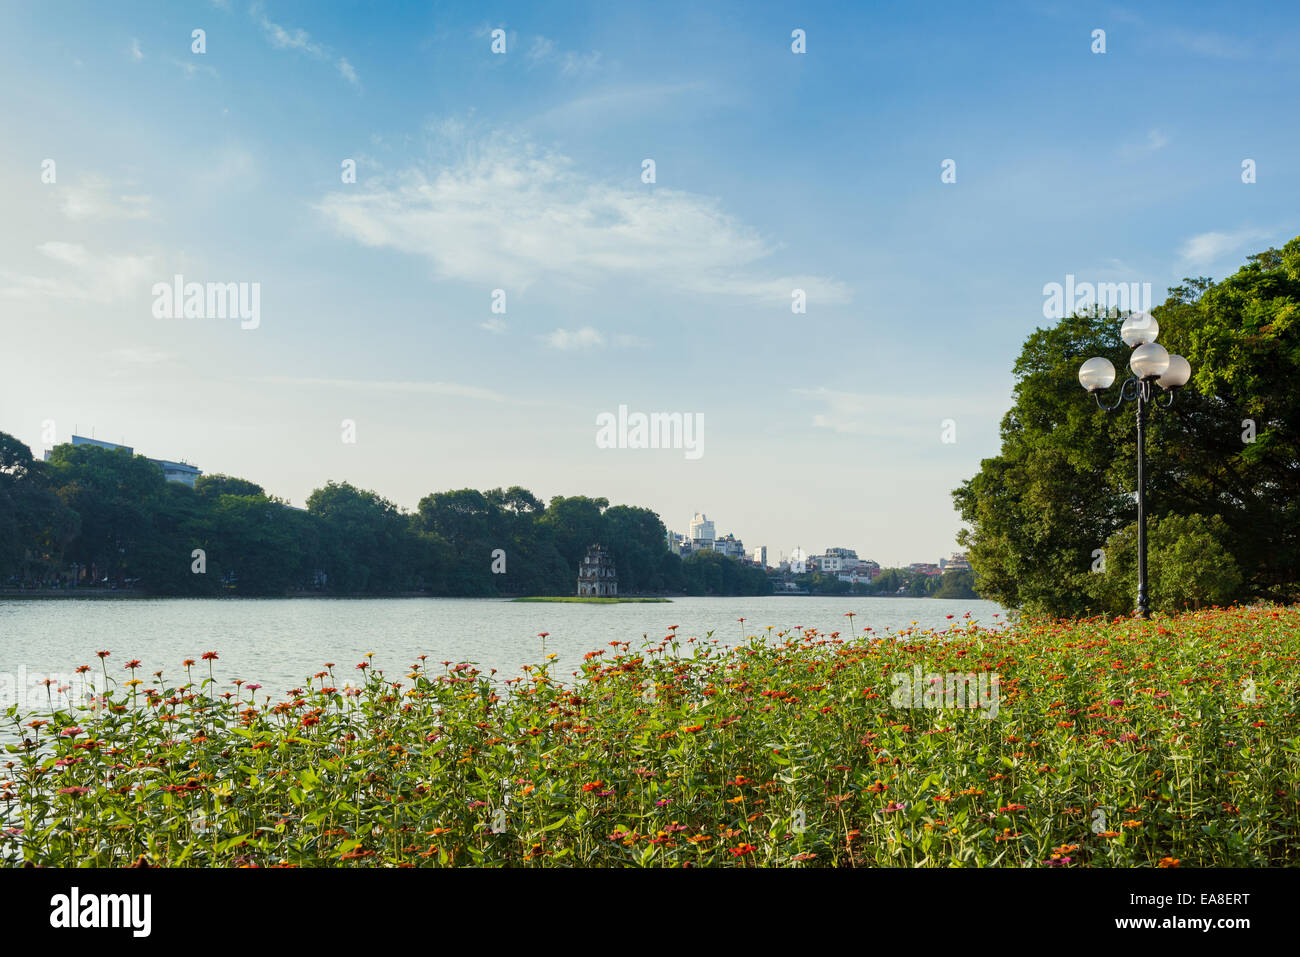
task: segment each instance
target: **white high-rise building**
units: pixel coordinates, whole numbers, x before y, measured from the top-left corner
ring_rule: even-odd
[[[703,513],[696,513],[689,526],[689,536],[692,541],[698,540],[713,541],[716,536],[714,522],[708,520]]]

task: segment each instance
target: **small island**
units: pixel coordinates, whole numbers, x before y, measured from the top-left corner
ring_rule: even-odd
[[[667,602],[671,600],[663,597],[619,597],[617,573],[611,553],[597,542],[588,548],[586,556],[579,567],[577,582],[577,594],[572,596],[528,597],[517,597],[513,601],[534,602],[619,603],[629,602],[636,603]]]

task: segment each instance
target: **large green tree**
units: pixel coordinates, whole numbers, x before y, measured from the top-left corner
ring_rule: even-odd
[[[0,433],[0,581],[38,579],[45,581],[56,576],[62,566],[64,550],[79,535],[80,517],[63,503],[53,489],[46,466],[34,458],[29,447],[11,435]]]
[[[1154,610],[1171,613],[1202,605],[1227,604],[1237,593],[1243,578],[1236,562],[1223,543],[1227,537],[1226,524],[1220,516],[1181,515],[1169,514],[1150,523],[1148,544],[1150,604]],[[1137,584],[1137,523],[1117,531],[1107,542],[1103,560],[1088,583],[1098,611],[1120,616],[1131,611]]]
[[[1300,380],[1300,242],[1299,237],[1280,249],[1257,254],[1234,275],[1218,283],[1202,278],[1184,281],[1154,313],[1160,325],[1159,342],[1192,363],[1193,379],[1169,408],[1153,408],[1148,419],[1148,502],[1151,515],[1220,516],[1224,544],[1244,576],[1233,598],[1300,598],[1300,394],[1291,384]],[[1135,434],[1132,402],[1105,415],[1077,385],[1080,361],[1095,354],[1111,359],[1123,379],[1130,351],[1118,338],[1119,321],[1112,316],[1074,315],[1030,335],[1015,366],[1014,405],[1002,421],[1000,455],[983,461],[979,472],[953,493],[958,509],[970,527],[961,534],[985,597],[1036,612],[1074,616],[1096,609],[1092,565],[1112,535],[1135,521]]]

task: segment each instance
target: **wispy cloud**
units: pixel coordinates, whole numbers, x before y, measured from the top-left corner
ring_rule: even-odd
[[[570,125],[604,122],[604,118],[633,115],[644,117],[654,113],[677,112],[705,105],[709,108],[722,108],[732,101],[731,93],[699,80],[677,83],[650,83],[628,84],[600,88],[597,92],[587,93],[537,114],[534,118],[535,123],[544,126],[549,124]]]
[[[345,57],[335,55],[330,48],[314,40],[308,32],[299,28],[287,28],[270,20],[259,2],[250,6],[250,15],[261,27],[271,45],[276,49],[289,50],[300,52],[320,61],[332,63],[343,78],[353,86],[360,87],[360,81],[355,69]]]
[[[28,301],[53,300],[87,301],[105,303],[148,289],[148,283],[153,274],[153,257],[94,253],[81,244],[55,240],[38,244],[35,249],[54,264],[57,274],[44,276],[0,270],[0,298]]]
[[[432,394],[465,398],[483,401],[503,403],[515,401],[502,393],[476,386],[440,381],[406,381],[362,380],[310,377],[268,376],[259,380],[271,384],[310,387],[319,387],[363,391]]]
[[[138,62],[144,59],[144,55],[141,49],[138,39],[133,38],[129,50],[129,55],[132,60]]]
[[[213,77],[218,77],[219,73],[216,69],[208,65],[192,60],[182,60],[175,57],[169,57],[168,62],[182,70],[188,79],[200,73],[204,73]]]
[[[414,167],[389,178],[376,178],[363,192],[339,191],[324,196],[315,207],[342,235],[369,246],[388,248],[427,258],[438,278],[524,287],[546,275],[588,289],[605,282],[632,282],[691,294],[710,294],[764,304],[788,306],[795,287],[820,303],[844,303],[851,297],[848,287],[836,279],[813,275],[786,275],[760,266],[780,248],[724,210],[719,200],[685,191],[629,184],[600,181],[577,172],[568,157],[536,148],[531,142],[500,135],[460,145],[451,163],[437,168]]]
[[[1238,38],[1208,31],[1192,31],[1177,29],[1168,34],[1169,39],[1176,45],[1194,54],[1219,59],[1239,60],[1252,56],[1250,44]]]
[[[592,327],[586,326],[573,332],[560,327],[548,335],[542,337],[547,344],[554,349],[565,350],[589,349],[604,346],[606,341],[604,334]]]
[[[1271,234],[1264,230],[1252,228],[1248,228],[1229,233],[1211,231],[1196,235],[1185,241],[1178,252],[1184,266],[1208,267],[1241,253],[1252,244],[1267,239]]]
[[[822,406],[822,410],[814,413],[810,422],[811,427],[841,434],[875,437],[932,436],[935,443],[939,441],[944,419],[952,419],[958,426],[997,423],[1005,410],[1006,400],[991,397],[937,395],[869,394],[818,388],[791,388],[791,394]]]
[[[524,57],[530,68],[553,65],[557,66],[561,74],[567,76],[579,76],[591,73],[599,67],[602,57],[600,52],[594,51],[582,54],[571,51],[560,51],[553,41],[543,36],[538,36],[533,40]]]
[[[73,221],[131,219],[151,219],[151,196],[143,194],[116,193],[107,179],[96,175],[87,175],[78,183],[60,188],[61,211],[65,218]]]
[[[1120,148],[1120,154],[1127,158],[1132,159],[1149,155],[1159,151],[1169,144],[1170,139],[1163,131],[1153,128],[1147,132],[1146,136],[1142,141],[1126,144]]]

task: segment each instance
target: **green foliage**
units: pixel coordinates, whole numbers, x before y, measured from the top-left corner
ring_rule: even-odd
[[[1292,386],[1300,377],[1300,237],[1283,248],[1254,256],[1248,265],[1218,284],[1206,279],[1185,280],[1156,311],[1162,345],[1190,361],[1194,380],[1177,395],[1172,408],[1151,408],[1148,418],[1148,514],[1219,517],[1224,521],[1222,543],[1243,575],[1231,598],[1293,600],[1300,594],[1300,393]],[[954,492],[955,503],[969,527],[960,536],[980,581],[980,595],[1012,607],[1056,615],[1083,615],[1096,604],[1092,553],[1137,518],[1134,500],[1136,445],[1132,402],[1104,415],[1077,384],[1078,365],[1092,354],[1108,357],[1123,379],[1130,351],[1118,338],[1119,321],[1112,317],[1072,316],[1030,335],[1015,366],[1014,405],[1002,421],[1000,455],[983,461],[979,472]],[[1256,441],[1245,441],[1248,419],[1255,423]]]
[[[1151,523],[1148,532],[1149,599],[1152,610],[1173,613],[1204,604],[1227,605],[1240,586],[1243,575],[1224,543],[1230,534],[1222,517],[1168,515]],[[1114,534],[1106,544],[1104,572],[1094,575],[1090,583],[1096,611],[1119,615],[1131,613],[1135,604],[1137,589],[1137,526],[1135,522]]]
[[[93,446],[57,446],[47,464],[34,459],[26,445],[0,432],[0,585],[38,582],[44,587],[76,577],[79,583],[137,584],[154,595],[278,595],[302,591],[342,595],[426,594],[452,596],[573,595],[579,562],[593,543],[607,546],[617,565],[620,593],[765,594],[769,586],[762,571],[734,562],[709,559],[687,571],[667,546],[667,530],[653,510],[631,506],[610,506],[605,498],[556,496],[548,505],[523,487],[454,490],[425,495],[412,515],[374,492],[332,481],[311,493],[304,511],[268,495],[257,483],[226,475],[200,476],[193,489],[164,480],[159,469],[144,457]],[[197,575],[193,569],[195,550],[202,550],[207,571]]]
[[[718,552],[706,550],[693,553],[681,562],[681,570],[685,578],[687,594],[696,596],[707,595],[765,595],[771,593],[771,585],[766,572],[755,566],[747,565]]]
[[[945,572],[941,577],[938,588],[933,593],[933,597],[945,599],[973,599],[979,597],[975,589],[975,577],[973,571],[958,570]]]
[[[10,435],[0,432],[0,585],[12,578],[19,580],[35,579],[48,580],[56,576],[60,556],[79,530],[79,516],[63,502],[51,487],[48,474],[41,462],[35,460],[29,448]]]

